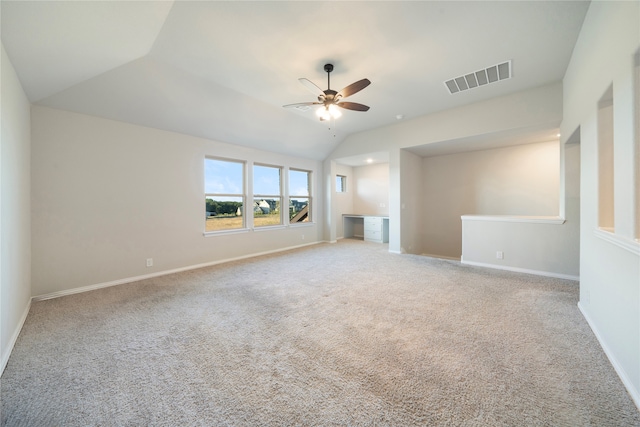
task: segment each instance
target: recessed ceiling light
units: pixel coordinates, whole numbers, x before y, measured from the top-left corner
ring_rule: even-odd
[[[556,136],[559,137],[562,135],[559,133],[558,132]]]
[[[373,159],[369,158],[367,159],[366,160],[367,163],[372,163],[373,161]]]
[[[396,119],[398,120],[402,120],[404,117],[404,115],[402,114],[398,114],[397,116],[396,114]]]

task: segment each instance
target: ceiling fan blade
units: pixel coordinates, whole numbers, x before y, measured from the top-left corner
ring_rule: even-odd
[[[345,98],[354,94],[360,91],[372,83],[367,79],[362,79],[344,88],[338,92],[339,97]]]
[[[304,103],[299,103],[283,105],[284,108],[294,108],[303,106],[320,105],[323,103],[319,102],[302,102]]]
[[[315,84],[309,80],[305,78],[298,78],[299,82],[302,84],[313,93],[317,96],[324,96],[325,95],[323,91]]]
[[[345,109],[357,111],[367,111],[371,108],[369,106],[357,103],[349,102],[340,102],[336,104],[334,104]]]

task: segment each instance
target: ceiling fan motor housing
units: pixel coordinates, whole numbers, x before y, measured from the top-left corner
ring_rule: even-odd
[[[338,92],[330,89],[329,89],[322,91],[324,92],[324,96],[320,95],[319,97],[318,95],[318,101],[326,103],[327,101],[332,102],[333,102],[337,101],[336,96]]]

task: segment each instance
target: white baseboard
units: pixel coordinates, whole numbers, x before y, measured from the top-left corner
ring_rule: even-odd
[[[575,281],[579,281],[579,276],[570,275],[552,272],[536,270],[527,269],[516,267],[505,266],[492,264],[469,261],[465,261],[462,256],[460,260],[462,264],[463,264],[496,269],[509,271],[523,273],[556,278],[571,280]]]
[[[16,342],[19,335],[23,327],[30,309],[31,304],[31,300],[29,300],[24,310],[20,320],[7,346],[4,350],[2,354],[0,369],[0,375],[3,373]]]
[[[230,258],[199,264],[168,270],[137,276],[120,279],[113,281],[105,282],[87,286],[76,288],[45,294],[32,297],[32,301],[40,301],[99,289],[143,280],[181,272],[207,267],[224,263],[245,259],[271,254],[290,250],[313,245],[324,242],[318,241],[279,249]]]
[[[433,254],[423,253],[422,252],[421,256],[424,256],[434,258],[449,260],[458,261],[458,262],[461,261],[461,257],[451,257]]]
[[[640,409],[640,391],[636,388],[623,368],[618,361],[614,354],[604,341],[597,328],[585,310],[580,302],[577,303],[578,307],[583,316],[592,330],[605,354],[616,372],[620,378],[639,411]]]

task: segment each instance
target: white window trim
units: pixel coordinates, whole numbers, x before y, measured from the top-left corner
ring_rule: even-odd
[[[339,178],[341,178],[341,190],[338,190],[337,185],[337,180],[336,183],[336,193],[347,193],[347,176],[338,174],[336,174],[336,179]]]
[[[283,214],[283,205],[285,202],[285,196],[283,190],[284,187],[283,182],[286,168],[281,165],[276,165],[254,162],[253,163],[251,168],[252,172],[251,180],[255,180],[255,167],[257,166],[276,169],[279,169],[280,173],[280,180],[279,184],[280,190],[280,195],[273,195],[253,194],[251,201],[252,207],[251,211],[252,225],[252,230],[262,230],[266,228],[281,228],[286,226]],[[255,226],[255,214],[253,211],[253,202],[257,199],[269,199],[267,198],[280,199],[280,224],[260,226]],[[255,183],[252,181],[252,191]]]
[[[206,188],[204,193],[205,199],[205,208],[206,206],[206,197],[238,197],[242,199],[243,215],[243,225],[241,228],[227,229],[221,230],[203,231],[203,236],[208,237],[215,235],[244,233],[249,231],[246,214],[247,198],[248,164],[247,160],[242,160],[229,158],[205,155],[204,160],[210,160],[237,163],[242,164],[242,188],[243,194],[206,193]],[[206,217],[205,219],[205,228],[206,226]]]
[[[305,225],[312,225],[316,223],[315,219],[315,215],[313,214],[314,206],[313,199],[314,199],[312,190],[313,184],[314,175],[312,170],[310,170],[299,168],[291,167],[287,169],[287,184],[286,188],[287,196],[287,206],[289,205],[291,199],[305,198],[309,200],[308,204],[311,208],[310,213],[309,211],[310,220],[305,222],[299,222],[291,223],[289,217],[288,212],[286,218],[287,220],[287,224],[292,227],[299,227]],[[289,171],[304,172],[308,174],[308,196],[300,195],[292,195],[288,192],[290,191],[289,184]]]

